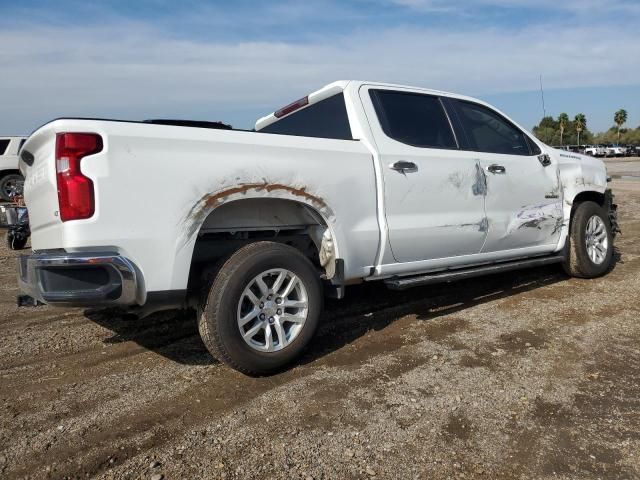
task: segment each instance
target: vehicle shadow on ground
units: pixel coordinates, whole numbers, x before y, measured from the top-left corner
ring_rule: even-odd
[[[570,279],[557,265],[534,269],[493,275],[446,284],[441,284],[415,288],[400,292],[389,291],[379,282],[357,286],[347,291],[346,306],[336,301],[328,301],[326,307],[325,321],[311,347],[300,363],[312,362],[351,343],[372,330],[377,331],[385,329],[397,320],[408,315],[414,315],[418,321],[429,321],[489,302],[516,295]]]
[[[464,280],[456,282],[419,287],[400,292],[387,290],[381,282],[374,282],[351,287],[347,291],[347,298],[341,301],[327,300],[324,320],[317,335],[308,351],[299,363],[302,364],[312,362],[351,343],[371,330],[383,330],[397,320],[407,315],[415,315],[418,321],[429,321],[495,300],[511,297],[571,279],[558,264],[549,266],[491,275]],[[613,259],[607,274],[613,271],[618,264],[624,264],[623,256],[618,247],[614,247]]]
[[[131,341],[143,347],[181,364],[192,365],[206,365],[218,363],[207,351],[199,336],[195,313],[191,311],[172,311],[158,312],[143,318],[139,318],[116,309],[91,309],[84,312],[85,317],[103,327],[113,332],[112,336],[105,339],[103,343],[116,344]]]
[[[419,321],[428,321],[488,302],[551,285],[568,279],[559,266],[550,266],[540,268],[493,275],[446,284],[418,287],[404,291],[390,291],[380,281],[348,287],[345,300],[327,300],[318,334],[297,365],[310,363],[351,343],[371,330],[382,330],[404,316],[414,314]],[[155,313],[141,320],[113,309],[85,310],[85,317],[114,333],[103,342],[113,344],[131,341],[176,362],[187,365],[207,365],[217,363],[211,356],[200,339],[194,311],[181,312],[173,311]],[[619,251],[614,257],[616,262],[621,261]]]

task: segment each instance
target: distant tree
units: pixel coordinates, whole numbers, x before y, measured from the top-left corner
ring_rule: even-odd
[[[534,126],[532,130],[534,135],[543,142],[549,145],[575,145],[579,142],[588,144],[593,143],[593,135],[586,126],[586,118],[582,125],[578,139],[578,135],[576,127],[575,120],[570,120],[568,116],[562,131],[560,127],[562,116],[561,114],[557,120],[549,116],[543,117],[540,121],[538,125]]]
[[[617,126],[617,135],[618,145],[620,142],[620,130],[622,126],[627,120],[627,113],[625,109],[621,109],[614,113],[614,121]]]
[[[558,125],[556,121],[551,116],[547,116],[542,118],[539,124],[533,128],[533,132],[535,136],[543,142],[547,144],[552,145],[556,144],[556,133],[558,129]]]
[[[562,147],[563,143],[564,132],[569,122],[569,118],[567,114],[565,113],[561,113],[558,118],[558,124],[560,132],[560,144]]]
[[[581,113],[579,113],[575,116],[574,121],[574,126],[577,133],[577,144],[580,145],[580,135],[582,131],[586,128],[586,123],[587,123],[585,115]]]

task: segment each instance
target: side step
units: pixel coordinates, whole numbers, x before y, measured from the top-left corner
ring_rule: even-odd
[[[387,287],[394,290],[403,290],[413,287],[439,283],[446,283],[469,278],[499,273],[533,267],[537,267],[557,263],[561,263],[564,259],[563,254],[519,260],[501,263],[485,265],[475,267],[456,270],[450,270],[428,274],[406,277],[394,277],[384,280]]]

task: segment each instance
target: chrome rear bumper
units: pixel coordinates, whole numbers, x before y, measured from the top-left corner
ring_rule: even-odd
[[[23,293],[42,303],[69,306],[104,306],[108,305],[131,306],[144,304],[146,295],[144,289],[141,275],[133,262],[113,252],[89,253],[43,252],[19,258],[18,280],[20,289]]]

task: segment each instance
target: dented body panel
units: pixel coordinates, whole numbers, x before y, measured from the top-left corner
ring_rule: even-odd
[[[596,192],[604,195],[607,188],[607,174],[605,165],[602,160],[586,155],[567,152],[547,147],[551,156],[557,159],[558,165],[558,176],[563,200],[562,204],[563,216],[565,220],[561,232],[556,251],[562,250],[569,231],[569,221],[575,198],[583,192]]]
[[[552,159],[551,164],[543,166],[536,156],[500,155],[482,153],[480,161],[487,178],[486,210],[489,221],[488,235],[482,253],[504,251],[513,249],[546,246],[549,251],[553,251],[558,241],[563,220],[562,201],[557,172],[557,163]],[[487,171],[488,167],[496,162],[506,168],[505,174],[494,174]]]
[[[330,85],[308,97],[311,104],[342,91],[353,140],[345,140],[128,122],[61,118],[44,126],[32,134],[23,148],[35,158],[30,164],[21,160],[21,169],[26,176],[25,197],[31,220],[33,250],[44,252],[62,249],[69,253],[108,251],[124,256],[137,267],[141,292],[186,291],[195,244],[202,235],[258,231],[303,231],[315,242],[324,278],[340,284],[449,269],[540,255],[560,250],[564,245],[574,198],[584,191],[603,193],[606,188],[606,172],[600,160],[550,148],[530,136],[530,140],[551,160],[546,164],[541,157],[486,154],[462,149],[417,148],[389,139],[382,130],[366,91],[375,87],[470,100],[466,97],[431,90],[344,80]],[[95,214],[88,220],[62,222],[58,216],[54,150],[57,132],[95,132],[103,138],[103,150],[82,160],[82,172],[93,181],[95,192]],[[397,161],[413,162],[417,168],[406,173],[390,168]],[[498,161],[506,167],[505,175],[494,175],[487,169]],[[274,123],[278,119],[273,114],[260,120],[257,127]]]

